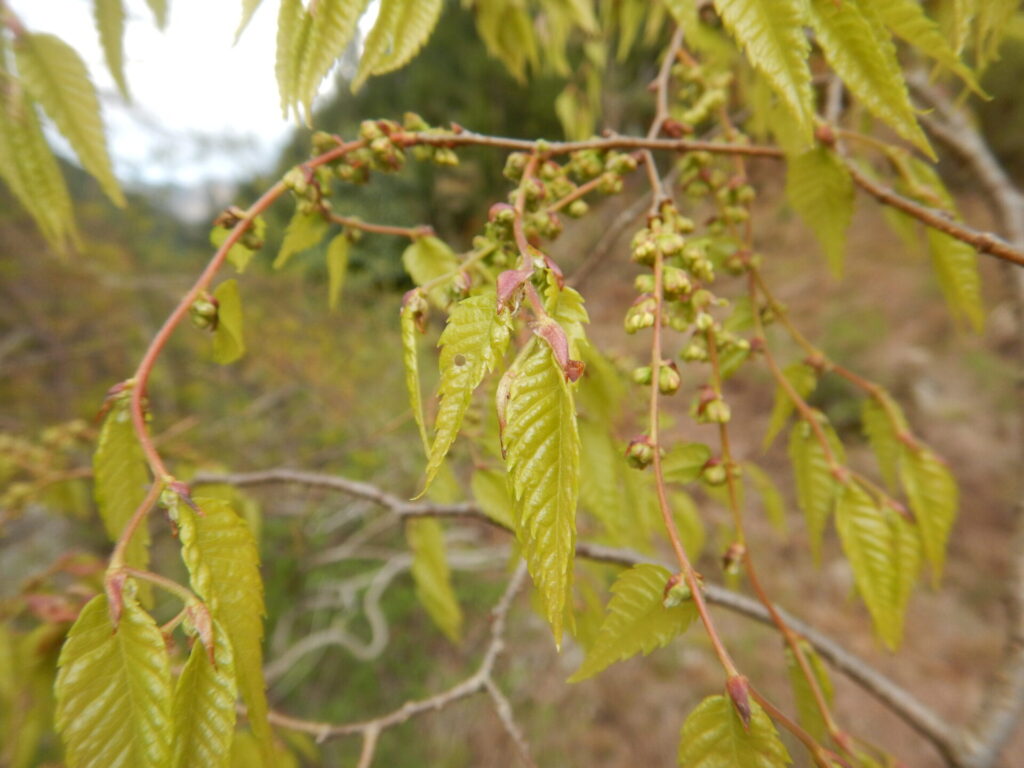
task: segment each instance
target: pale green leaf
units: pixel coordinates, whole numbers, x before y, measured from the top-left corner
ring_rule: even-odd
[[[57,701],[55,722],[65,746],[68,768],[110,768],[115,765],[136,768],[166,768],[171,758],[171,686],[168,653],[162,636],[152,617],[141,608],[136,600],[126,591],[119,623],[116,630],[112,624],[106,595],[98,595],[86,604],[70,631],[61,652],[55,686]]]
[[[302,0],[281,0],[278,16],[275,69],[283,115],[287,117],[290,109],[298,99],[299,85],[303,56],[312,26],[312,17],[305,9]]]
[[[247,246],[240,240],[233,243],[228,252],[226,258],[235,268],[238,273],[243,273],[256,252]],[[255,240],[262,245],[266,231],[266,221],[260,216],[256,216],[250,225],[249,231],[253,233]],[[212,229],[210,235],[210,243],[219,249],[225,242],[230,234],[231,230],[218,226]]]
[[[775,438],[786,425],[794,409],[794,403],[785,389],[780,384],[775,390],[773,406],[769,421],[769,426],[762,443],[762,450],[767,451],[773,443]],[[782,374],[787,381],[801,398],[806,399],[813,391],[817,383],[817,373],[814,368],[803,363],[794,363],[783,369]]]
[[[174,754],[171,764],[174,768],[227,768],[230,762],[230,748],[235,726],[237,690],[233,649],[220,622],[213,620],[213,660],[199,638],[195,640],[188,660],[176,685],[172,709]]]
[[[487,49],[489,54],[501,60],[513,77],[520,82],[525,82],[526,67],[538,68],[540,63],[536,37],[531,20],[521,0],[489,0],[475,5],[475,11],[477,30]]]
[[[0,176],[7,184],[18,200],[32,216],[44,237],[58,250],[65,250],[68,238],[77,240],[70,198],[58,164],[43,134],[34,103],[22,93],[3,92],[11,89],[0,89]]]
[[[959,493],[957,483],[947,467],[930,449],[924,448],[913,449],[904,447],[900,462],[900,479],[914,515],[921,535],[924,558],[931,566],[933,582],[937,584],[941,577],[950,532],[957,516]]]
[[[581,441],[580,496],[581,505],[602,524],[607,531],[618,536],[623,535],[632,527],[631,512],[626,499],[626,489],[622,479],[622,467],[626,467],[623,451],[605,424],[586,419],[577,423]]]
[[[669,608],[664,606],[664,592],[671,575],[667,569],[653,564],[640,564],[620,573],[611,589],[613,595],[607,607],[603,622],[579,669],[569,678],[570,682],[578,682],[594,675],[616,662],[630,658],[640,653],[647,654],[657,648],[663,647],[688,627],[698,614],[691,599]]]
[[[429,455],[430,447],[430,442],[427,434],[422,401],[417,348],[417,338],[419,334],[416,317],[411,304],[406,303],[401,307],[400,318],[400,324],[406,387],[410,405],[424,448]]]
[[[907,90],[894,44],[873,9],[856,0],[810,0],[810,21],[827,60],[852,93],[870,112],[928,155],[935,156],[917,120]]]
[[[322,81],[353,38],[360,18],[367,4],[367,0],[319,0],[311,9],[315,9],[305,46],[301,53],[299,71],[296,78],[295,100],[304,106],[307,119],[311,116],[312,104]]]
[[[789,203],[814,233],[821,244],[832,272],[837,277],[841,276],[843,269],[847,232],[852,220],[854,201],[853,182],[846,167],[833,151],[820,146],[788,159],[786,192]]]
[[[904,40],[926,56],[930,57],[962,79],[971,89],[980,94],[981,89],[973,73],[959,58],[942,33],[938,24],[927,16],[923,7],[919,0],[865,0],[866,4],[877,14],[894,35]]]
[[[770,475],[757,465],[750,462],[743,462],[742,467],[745,476],[751,480],[761,500],[762,506],[766,516],[773,527],[781,533],[785,533],[787,529],[787,524],[785,506],[782,495]]]
[[[852,569],[857,590],[869,610],[877,634],[891,650],[899,645],[901,625],[897,612],[895,545],[893,529],[873,497],[853,481],[842,487],[836,507],[836,526],[844,552]]]
[[[382,74],[399,69],[415,56],[430,36],[437,23],[443,4],[443,0],[382,0],[377,20],[366,39],[358,71],[352,85],[353,92],[358,90],[369,76]]]
[[[886,485],[891,489],[895,488],[901,449],[900,433],[907,432],[907,424],[898,405],[884,391],[879,391],[878,396],[866,399],[862,404],[861,413],[862,428],[871,445]]]
[[[895,512],[888,511],[887,516],[893,535],[895,582],[894,609],[894,637],[902,638],[906,609],[920,573],[922,564],[922,542],[919,527],[914,525]]]
[[[434,433],[425,474],[424,489],[430,486],[459,431],[474,391],[487,373],[491,371],[503,355],[508,342],[510,329],[507,312],[498,313],[495,293],[487,292],[461,300],[453,308],[439,340],[441,351],[439,360],[440,374],[440,402],[434,426]]]
[[[213,616],[223,627],[233,650],[237,684],[248,711],[247,718],[261,745],[265,756],[272,755],[272,737],[267,717],[267,705],[262,667],[262,649],[264,604],[257,546],[246,522],[222,499],[196,497],[194,501],[203,513],[199,515],[185,505],[179,505],[178,520],[183,559],[188,569],[193,590],[205,601]],[[272,764],[268,756],[265,763]]]
[[[168,0],[146,0],[146,3],[153,15],[157,27],[162,30],[166,28],[168,20]]]
[[[675,491],[670,493],[668,501],[684,548],[690,560],[694,562],[699,558],[703,551],[706,539],[706,530],[695,501],[689,494],[681,491]],[[653,500],[653,506],[657,506],[656,496]]]
[[[416,285],[421,286],[447,276],[453,276],[458,267],[458,260],[452,250],[444,241],[432,236],[416,237],[403,253],[402,258],[403,266]],[[442,283],[429,288],[426,294],[437,307],[444,309],[450,304],[446,285]]]
[[[273,269],[279,269],[285,266],[288,261],[292,256],[320,244],[329,227],[327,220],[318,212],[307,214],[297,209],[286,228],[280,251],[273,264]]]
[[[810,49],[803,27],[805,20],[806,0],[714,0],[714,7],[732,35],[744,49],[750,62],[768,81],[795,121],[802,141],[808,143],[812,134],[814,109],[808,60]]]
[[[1011,34],[1015,20],[1018,31],[1016,37],[1020,38],[1021,23],[1024,19],[1018,13],[1021,0],[988,0],[978,4],[975,32],[974,54],[977,68],[980,72],[988,63],[998,59],[1001,44],[1006,36]]]
[[[124,71],[124,50],[125,12],[122,0],[93,0],[94,17],[107,66],[123,98],[127,100],[130,98]]]
[[[94,495],[100,517],[111,541],[117,541],[131,518],[145,497],[150,483],[146,462],[134,430],[127,404],[116,403],[103,423],[93,461]],[[143,570],[148,569],[150,536],[148,528],[144,520],[132,537],[125,552],[125,565]],[[151,589],[148,584],[140,584],[140,596],[146,604],[151,603]]]
[[[981,283],[978,267],[977,253],[972,246],[933,228],[927,228],[927,237],[932,264],[941,289],[954,318],[966,320],[975,332],[981,332],[984,326],[985,316],[981,293]]]
[[[803,728],[820,743],[826,743],[828,736],[828,729],[816,700],[811,686],[792,650],[787,647],[785,653],[788,673],[797,709],[798,721]],[[833,687],[825,665],[809,643],[799,639],[799,646],[826,705],[831,706],[834,696]]]
[[[580,444],[572,392],[560,368],[546,345],[535,343],[511,384],[507,413],[506,439],[508,468],[516,517],[517,538],[522,548],[532,578],[542,599],[544,613],[550,624],[557,644],[561,643],[564,615],[568,608],[566,596],[571,585],[575,540],[575,518],[579,487]]]
[[[820,562],[822,537],[839,491],[839,486],[825,452],[810,424],[805,421],[801,421],[794,425],[790,433],[789,456],[794,470],[798,504],[805,517],[812,554],[816,562]],[[841,448],[827,424],[823,424],[836,460],[841,462]]]
[[[515,528],[515,524],[512,501],[509,493],[507,479],[504,472],[486,468],[480,468],[473,472],[470,484],[472,495],[483,512],[491,519],[511,530]]]
[[[621,370],[592,344],[582,344],[579,351],[585,366],[578,393],[578,403],[580,410],[600,421],[611,423],[616,419],[621,409],[623,400],[628,388],[628,381]]]
[[[406,539],[413,553],[412,573],[418,598],[437,627],[454,643],[460,642],[463,618],[461,609],[451,583],[451,576],[446,555],[442,526],[438,520],[431,518],[408,519],[405,526]]]
[[[236,44],[247,27],[253,16],[261,4],[262,0],[242,0],[242,15],[237,29],[235,35]]]
[[[680,768],[786,768],[792,761],[772,721],[757,702],[749,701],[751,710],[749,728],[745,728],[730,699],[721,695],[707,697],[687,718],[682,727],[678,759]]]
[[[217,303],[217,324],[213,339],[213,359],[220,364],[228,364],[240,358],[245,352],[243,329],[242,305],[236,280],[232,278],[223,282],[215,289],[213,296]]]
[[[344,232],[333,237],[327,248],[326,257],[326,263],[328,275],[328,306],[332,312],[338,308],[347,271],[351,242]]]
[[[672,446],[666,453],[662,461],[663,473],[666,481],[682,484],[692,482],[700,477],[706,464],[711,457],[711,449],[703,443],[683,443]]]
[[[115,204],[123,206],[125,201],[112,169],[106,145],[99,103],[84,63],[72,48],[55,36],[47,34],[26,34],[16,38],[15,49],[19,73],[28,92],[44,109],[73,148],[86,171],[96,177],[104,191]]]

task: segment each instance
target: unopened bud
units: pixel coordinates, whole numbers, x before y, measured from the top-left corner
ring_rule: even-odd
[[[651,366],[641,366],[633,370],[631,377],[633,382],[639,385],[649,385],[652,380],[652,370]]]
[[[681,377],[675,363],[670,361],[661,365],[659,369],[658,387],[661,394],[671,395],[679,390],[681,383]]]
[[[626,453],[627,462],[633,467],[637,469],[644,469],[653,462],[655,454],[655,449],[646,436],[632,440],[627,448]]]

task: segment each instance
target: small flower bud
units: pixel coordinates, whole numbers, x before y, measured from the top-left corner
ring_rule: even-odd
[[[573,218],[579,218],[583,216],[588,212],[589,208],[588,204],[583,200],[574,200],[566,209],[566,214]]]
[[[522,177],[524,171],[529,160],[529,156],[521,152],[513,152],[507,158],[503,171],[503,175],[507,178],[513,181],[519,181]]]
[[[680,388],[681,382],[681,377],[675,363],[670,361],[661,365],[659,369],[658,386],[659,390],[662,394],[669,395],[674,394]]]
[[[731,418],[731,410],[727,403],[720,399],[716,398],[707,404],[703,412],[705,419],[710,422],[717,423],[728,423]]]
[[[637,469],[644,469],[653,462],[655,449],[646,436],[632,440],[627,448],[626,453],[627,462],[633,467]]]
[[[640,293],[652,293],[655,288],[655,281],[653,275],[647,274],[641,274],[636,277],[634,281],[634,288]]]
[[[673,295],[678,295],[688,293],[692,288],[692,284],[684,271],[677,267],[669,266],[665,266],[663,270],[663,287],[666,294]]]
[[[631,375],[633,382],[639,385],[649,385],[652,380],[652,371],[651,366],[641,366],[634,369]]]

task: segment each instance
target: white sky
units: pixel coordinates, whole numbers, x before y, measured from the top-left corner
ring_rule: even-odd
[[[54,33],[75,48],[85,61],[100,93],[116,172],[126,182],[197,184],[243,177],[270,165],[292,126],[281,115],[274,71],[277,2],[264,1],[236,46],[232,44],[241,13],[242,0],[169,0],[169,26],[161,33],[143,0],[126,0],[125,69],[133,104],[123,104],[105,64],[92,14],[92,3],[87,0],[9,0],[9,4],[31,31]]]

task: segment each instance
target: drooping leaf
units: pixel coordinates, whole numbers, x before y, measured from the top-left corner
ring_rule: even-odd
[[[454,643],[460,642],[463,615],[451,583],[451,576],[446,557],[442,527],[438,520],[431,518],[408,519],[405,526],[405,535],[413,554],[412,574],[418,599],[439,629]]]
[[[166,28],[168,17],[168,9],[167,0],[146,0],[146,3],[153,15],[157,27],[162,30]]]
[[[897,615],[896,588],[897,579],[893,531],[885,515],[871,495],[854,482],[849,482],[841,488],[836,509],[836,526],[844,552],[851,566],[858,592],[868,608],[877,634],[890,649],[895,649],[900,641],[900,622]]]
[[[962,79],[975,93],[982,94],[981,89],[973,73],[961,60],[942,33],[938,24],[927,16],[921,3],[916,0],[865,0],[866,4],[874,11],[894,34],[907,42],[924,55],[930,57]]]
[[[811,549],[815,562],[820,563],[822,538],[839,490],[839,486],[823,448],[809,423],[800,420],[790,431],[789,454],[795,475],[798,504],[805,517]],[[827,434],[836,459],[841,462],[841,448],[830,427],[822,425]]]
[[[695,561],[699,558],[703,551],[706,539],[706,530],[695,501],[691,495],[681,491],[674,491],[669,496],[669,503],[684,549],[691,561]]]
[[[966,320],[973,330],[980,333],[984,326],[985,315],[981,294],[981,282],[977,264],[977,253],[972,246],[944,233],[928,227],[927,238],[932,262],[940,287],[954,317]]]
[[[377,20],[366,39],[358,71],[352,85],[353,92],[357,91],[369,76],[383,74],[400,68],[416,55],[432,33],[441,12],[444,0],[382,0]]]
[[[304,107],[308,122],[312,112],[312,104],[322,81],[353,38],[360,18],[367,4],[367,0],[319,0],[315,5],[310,7],[312,20],[301,56],[296,82],[295,100]]]
[[[326,263],[328,275],[328,304],[330,311],[336,310],[339,304],[347,271],[351,241],[342,233],[333,237],[328,246],[326,256]]]
[[[479,468],[473,474],[470,483],[472,495],[483,512],[490,518],[510,529],[514,529],[515,524],[512,501],[508,489],[506,476],[504,472],[486,468]]]
[[[893,43],[873,8],[857,0],[846,0],[838,3],[831,0],[810,0],[810,21],[827,60],[852,93],[870,112],[928,155],[934,158],[934,153],[916,119]]]
[[[977,3],[977,18],[975,24],[975,33],[974,54],[977,70],[981,71],[991,62],[998,59],[1001,44],[1016,26],[1018,30],[1017,38],[1019,38],[1019,26],[1020,16],[1016,16],[1017,24],[1014,24],[1015,16],[1019,9],[1019,0],[988,0]]]
[[[572,392],[569,385],[547,346],[535,342],[512,384],[508,403],[506,428],[507,462],[515,510],[517,538],[522,548],[533,581],[541,597],[545,615],[551,625],[556,644],[560,644],[567,605],[566,596],[571,585],[575,543],[575,518],[579,489],[580,444]]]
[[[822,714],[818,706],[811,686],[792,650],[787,647],[785,653],[788,673],[796,704],[799,724],[820,743],[825,743],[828,736],[828,730]],[[807,662],[813,677],[826,704],[830,706],[834,696],[833,686],[824,663],[810,644],[803,640],[799,640],[799,647]]]
[[[666,481],[682,484],[692,482],[700,477],[706,464],[711,457],[711,449],[703,443],[680,443],[672,446],[666,453],[662,461],[663,473]]]
[[[794,409],[793,402],[784,388],[780,384],[775,390],[773,406],[769,422],[769,426],[762,443],[762,450],[767,451],[773,443],[775,438],[785,426]],[[817,374],[814,368],[803,363],[793,363],[782,370],[783,376],[801,398],[806,399],[813,391],[817,383]]]
[[[781,533],[786,533],[787,527],[785,505],[781,493],[769,474],[757,465],[751,462],[744,462],[742,465],[744,476],[751,480],[759,496],[766,516],[774,528]]]
[[[804,0],[714,0],[714,7],[732,35],[744,49],[748,60],[768,81],[795,121],[804,144],[809,142],[813,126],[813,99],[810,70],[808,66],[809,44],[803,29],[806,6]]]
[[[150,480],[145,459],[134,430],[128,408],[123,404],[115,404],[104,422],[93,459],[94,496],[101,519],[111,541],[117,540],[146,495]],[[125,553],[125,565],[143,570],[148,569],[150,536],[145,520],[134,533]],[[145,605],[151,603],[151,590],[148,584],[140,584],[140,597]]]
[[[287,226],[280,251],[273,264],[273,269],[282,269],[292,256],[315,246],[321,242],[329,227],[327,220],[317,212],[309,214],[297,209]]]
[[[846,167],[834,152],[824,147],[817,147],[808,151],[789,158],[787,164],[787,200],[817,237],[824,251],[833,275],[840,278],[843,271],[847,231],[851,223],[854,204],[854,191],[852,179]]]
[[[206,602],[214,619],[220,622],[233,649],[237,685],[247,708],[249,722],[262,747],[266,764],[272,765],[272,738],[267,716],[267,705],[262,667],[262,649],[264,605],[256,543],[245,521],[222,499],[196,497],[194,501],[203,513],[199,515],[185,505],[178,505],[178,520],[183,559],[188,569],[193,590]]]
[[[299,78],[301,71],[303,57],[312,25],[312,17],[305,9],[302,0],[282,0],[279,9],[277,31],[275,70],[283,115],[287,118],[291,108],[297,101],[299,90]]]
[[[29,33],[18,37],[14,45],[19,73],[26,88],[34,100],[41,105],[73,148],[86,171],[96,177],[107,196],[118,206],[124,206],[124,198],[113,172],[107,151],[99,103],[85,65],[73,49],[54,35]]]
[[[931,567],[933,582],[937,585],[941,577],[949,535],[957,515],[959,493],[957,483],[947,467],[930,449],[924,448],[913,449],[904,447],[900,461],[900,479],[920,531],[924,557]]]
[[[175,768],[191,768],[198,765],[207,768],[226,768],[230,763],[230,748],[235,728],[237,691],[233,650],[226,632],[218,621],[213,620],[213,662],[203,644],[196,638],[187,662],[176,685],[172,709],[173,729],[173,758],[171,765]]]
[[[416,285],[421,286],[444,276],[453,274],[458,267],[458,260],[452,250],[444,241],[432,236],[416,237],[403,253],[402,258],[403,266]],[[427,294],[433,304],[443,309],[449,305],[447,286],[440,284],[428,289]]]
[[[729,698],[721,694],[706,698],[688,717],[682,727],[678,760],[680,768],[786,768],[792,761],[772,721],[757,702],[750,701],[751,711],[749,729],[745,727]]]
[[[405,381],[411,409],[425,450],[429,453],[430,443],[426,429],[422,401],[417,348],[417,339],[419,332],[412,304],[406,303],[401,307],[400,318],[401,337],[403,350],[403,360],[405,371]]]
[[[486,292],[463,300],[454,306],[439,340],[440,352],[440,401],[425,476],[424,489],[429,487],[459,431],[474,390],[502,356],[508,343],[510,328],[507,313],[497,311],[495,293]]]
[[[240,358],[245,352],[242,309],[241,301],[236,280],[232,278],[224,281],[215,289],[213,295],[217,302],[217,324],[213,340],[213,360],[220,364],[228,364]]]
[[[664,606],[664,592],[671,574],[666,568],[651,564],[640,564],[620,573],[611,588],[612,596],[599,630],[579,669],[569,678],[569,682],[577,682],[591,677],[617,661],[628,659],[640,653],[646,655],[657,648],[663,647],[688,628],[698,613],[691,599],[671,607]]]
[[[895,489],[901,448],[899,433],[907,431],[907,424],[898,405],[885,392],[879,392],[878,398],[868,398],[863,402],[861,410],[861,420],[862,428],[869,441],[875,455],[885,483],[891,489]]]
[[[475,3],[476,26],[489,54],[499,59],[505,66],[513,77],[520,82],[524,82],[527,66],[537,69],[540,64],[537,42],[532,23],[523,3],[518,0],[490,0],[482,3]]]
[[[242,15],[237,29],[235,35],[236,44],[247,27],[253,16],[261,4],[262,0],[242,0]]]
[[[894,613],[894,637],[901,638],[903,634],[904,620],[908,603],[920,575],[922,563],[922,540],[919,527],[914,525],[895,512],[887,510],[887,518],[893,534],[895,580]]]
[[[106,595],[98,595],[85,605],[69,633],[60,655],[56,685],[56,727],[64,742],[68,768],[106,768],[110,766],[131,766],[135,768],[166,768],[171,759],[171,686],[168,654],[163,638],[153,619],[130,594],[125,593],[122,612],[116,631],[112,623]]]
[[[124,68],[124,49],[125,13],[122,0],[93,0],[94,17],[107,66],[124,100],[130,99]]]
[[[58,164],[44,137],[33,102],[23,93],[5,87],[0,93],[0,175],[23,206],[32,216],[44,237],[58,250],[65,250],[68,239],[77,240],[70,198]]]

